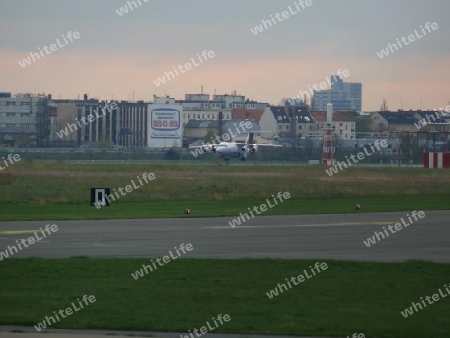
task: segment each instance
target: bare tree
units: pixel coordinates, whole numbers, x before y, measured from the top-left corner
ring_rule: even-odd
[[[279,103],[280,106],[286,106],[288,102],[288,99],[286,98],[282,98],[280,102]]]
[[[380,108],[380,111],[386,111],[390,110],[388,108],[387,102],[385,98],[383,98],[383,101]]]

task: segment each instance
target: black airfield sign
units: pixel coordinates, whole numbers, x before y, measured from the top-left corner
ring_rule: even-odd
[[[110,194],[110,188],[91,188],[91,206],[110,206],[110,202],[107,198]]]

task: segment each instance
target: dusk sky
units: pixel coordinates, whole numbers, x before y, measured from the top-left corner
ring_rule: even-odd
[[[272,104],[279,104],[282,98],[292,97],[325,80],[331,73],[347,69],[350,75],[345,82],[363,82],[363,110],[369,111],[378,110],[385,97],[391,110],[406,109],[429,109],[443,107],[450,103],[450,4],[448,0],[380,0],[376,1],[356,0],[311,0],[312,4],[303,9],[292,0],[250,0],[240,1],[192,0],[188,1],[160,0],[135,0],[138,7],[121,16],[115,11],[127,5],[127,0],[0,0],[0,91],[16,93],[30,92],[52,94],[54,98],[76,98],[84,93],[100,99],[131,100],[134,92],[135,100],[151,101],[154,94],[158,96],[168,95],[183,100],[185,93],[200,93],[202,85],[205,93],[230,94],[235,90],[248,98]],[[214,51],[215,57],[158,87],[154,82],[176,66],[187,63],[203,50]],[[289,5],[295,11],[302,9],[256,35],[250,30],[278,13],[289,10]],[[414,33],[416,29],[420,37],[381,59],[376,53],[404,37]],[[23,68],[18,62],[54,43],[58,38],[63,45]],[[69,32],[79,32],[79,38],[65,44],[61,38]],[[436,22],[439,28],[424,35],[421,27]]]

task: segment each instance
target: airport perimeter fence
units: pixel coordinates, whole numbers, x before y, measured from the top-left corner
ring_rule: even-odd
[[[424,152],[450,152],[450,134],[446,132],[390,132],[386,133],[377,133],[357,134],[358,138],[345,140],[337,137],[336,144],[336,160],[344,161],[351,156],[363,152],[365,148],[371,153],[371,148],[377,140],[387,140],[388,146],[379,150],[361,160],[357,164],[404,166],[423,166]],[[48,160],[61,163],[66,162],[85,164],[90,163],[127,163],[143,164],[161,161],[200,163],[202,162],[217,163],[223,162],[216,153],[196,153],[189,149],[161,149],[131,148],[115,149],[95,148],[91,149],[69,148],[6,148],[7,152],[19,153],[24,160],[29,163],[34,160]],[[284,140],[281,144],[285,147],[279,148],[264,148],[255,153],[250,153],[246,159],[250,162],[274,162],[306,164],[312,162],[316,163],[322,159],[323,139],[319,137],[311,137],[292,140]],[[231,162],[240,162],[238,158],[232,158]]]

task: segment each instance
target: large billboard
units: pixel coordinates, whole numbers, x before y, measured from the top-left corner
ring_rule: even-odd
[[[182,148],[183,127],[182,123],[183,119],[182,114],[183,113],[181,105],[160,105],[150,104],[148,111],[148,139],[147,146],[150,148]]]

